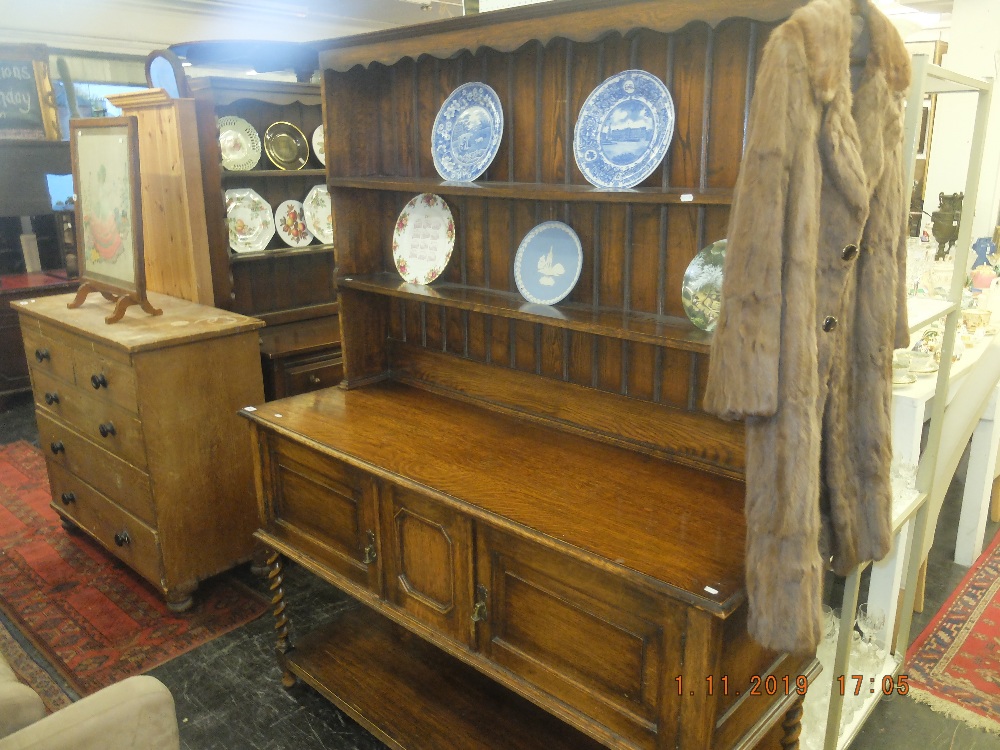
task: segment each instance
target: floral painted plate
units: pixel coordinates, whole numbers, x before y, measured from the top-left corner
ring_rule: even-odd
[[[721,239],[702,249],[691,262],[686,270],[682,282],[681,295],[684,311],[695,326],[707,332],[714,331],[720,314],[721,294],[724,262],[727,240]]]
[[[627,189],[638,185],[652,173],[664,158],[674,132],[675,116],[674,104],[668,89],[656,76],[641,70],[626,70],[607,79],[590,94],[581,109],[574,131],[574,155],[577,164],[586,179],[597,187],[612,189]]]
[[[442,273],[450,258],[454,247],[455,227],[451,212],[446,202],[435,194],[421,193],[408,202],[400,214],[395,226],[392,245],[394,262],[402,278],[409,283],[428,284],[433,281]]]
[[[226,190],[225,196],[229,233],[229,243],[232,250],[237,253],[262,251],[266,248],[275,232],[274,218],[270,205],[251,188]]]
[[[443,179],[452,181],[469,182],[482,175],[496,156],[504,128],[503,110],[496,92],[485,83],[471,82],[459,86],[445,101],[436,116],[432,132],[432,152],[435,168]]]
[[[325,153],[324,125],[319,125],[313,132],[311,140],[313,150],[318,160],[322,165],[326,166]]]
[[[274,214],[274,220],[278,234],[285,243],[292,247],[302,247],[310,244],[314,237],[305,224],[303,205],[297,200],[286,200],[279,205]]]
[[[524,298],[532,303],[540,305],[553,305],[565,298],[572,290],[578,281],[583,263],[582,246],[578,236],[571,227],[559,221],[546,221],[531,229],[519,245],[515,258],[515,281],[518,289]]]
[[[334,241],[334,226],[332,212],[332,204],[327,185],[322,184],[314,186],[309,192],[303,204],[305,221],[307,229],[318,238],[321,243],[327,245],[332,245]]]
[[[219,140],[223,168],[232,171],[245,171],[252,170],[259,162],[261,154],[261,142],[257,131],[244,119],[234,116],[225,116],[218,119],[219,133]]]

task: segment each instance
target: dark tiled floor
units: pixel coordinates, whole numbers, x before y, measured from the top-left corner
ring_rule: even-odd
[[[384,746],[312,689],[301,684],[285,691],[273,653],[274,635],[272,618],[268,615],[173,660],[150,672],[170,688],[177,706],[183,748],[187,750],[378,750]],[[981,750],[1000,747],[1000,739],[938,714],[906,697],[898,697],[880,704],[852,746],[857,750],[882,750],[886,748],[919,748],[923,750]],[[915,616],[910,635],[916,638],[967,571],[951,562],[962,485],[956,483],[950,490],[928,568],[925,611]],[[288,566],[285,577],[286,598],[294,638],[296,632],[307,632],[350,603],[346,596],[298,567]],[[0,403],[0,444],[23,438],[38,444],[31,399],[17,397]],[[266,586],[244,568],[235,573],[263,592]],[[990,525],[989,536],[996,532],[996,525]]]

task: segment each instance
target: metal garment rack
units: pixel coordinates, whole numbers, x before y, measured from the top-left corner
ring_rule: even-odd
[[[905,567],[905,578],[899,574],[894,579],[893,606],[903,580],[908,582],[901,607],[896,616],[899,622],[897,634],[887,652],[884,674],[897,678],[903,666],[909,636],[918,577],[922,561],[920,550],[927,529],[930,504],[928,500],[933,485],[948,393],[955,338],[961,314],[961,304],[982,162],[975,157],[984,147],[993,84],[991,80],[981,80],[960,74],[931,63],[925,54],[912,57],[912,83],[907,101],[904,125],[904,161],[907,186],[912,186],[923,98],[928,94],[968,93],[977,95],[977,105],[959,234],[953,253],[954,272],[948,299],[930,305],[923,299],[918,316],[911,315],[911,333],[940,318],[945,318],[945,331],[926,446],[919,459],[916,481],[917,496],[902,507],[893,507],[894,555],[900,555],[900,565]],[[823,746],[824,750],[841,750],[850,745],[882,695],[881,686],[874,683],[874,692],[848,725],[841,728],[844,699],[841,685],[853,690],[849,660],[862,572],[870,563],[863,563],[850,572],[846,578],[841,610],[840,630],[831,675],[831,688]],[[892,637],[894,623],[887,618],[885,633]]]

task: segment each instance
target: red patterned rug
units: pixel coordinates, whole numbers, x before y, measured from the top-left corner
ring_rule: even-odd
[[[914,699],[944,714],[990,732],[1000,734],[1000,533],[973,565],[959,586],[908,651],[906,669],[911,687],[910,694]]]
[[[225,574],[203,582],[195,595],[195,607],[179,616],[168,611],[162,599],[149,584],[83,534],[67,534],[49,503],[51,499],[43,455],[26,441],[0,446],[0,609],[82,696],[132,675],[141,674],[263,614],[268,606],[266,598]]]

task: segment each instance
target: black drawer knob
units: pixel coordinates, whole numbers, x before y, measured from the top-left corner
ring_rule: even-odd
[[[92,387],[96,390],[102,388],[102,387],[107,388],[108,385],[107,380],[104,374],[100,373],[101,374],[93,374],[91,377],[91,381]]]
[[[50,446],[52,453],[56,455],[60,453],[65,453],[65,449],[64,444],[60,441],[53,441]]]
[[[57,392],[46,392],[44,398],[47,405],[51,405],[61,403]]]
[[[119,547],[124,547],[130,544],[130,537],[127,530],[123,530],[115,534],[114,539],[115,544]]]
[[[109,422],[107,423],[103,423],[99,425],[99,431],[101,436],[105,438],[116,435],[116,431],[113,423]]]
[[[36,360],[40,363],[46,360],[50,360],[50,354],[47,349],[41,348],[43,349],[35,349],[35,356]]]
[[[61,499],[64,505],[70,505],[76,501],[75,493],[71,492],[66,492],[61,494]]]

